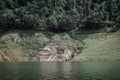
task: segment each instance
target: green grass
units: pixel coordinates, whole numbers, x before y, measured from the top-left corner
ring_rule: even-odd
[[[82,61],[93,60],[99,60],[97,59],[102,60],[120,60],[120,35],[119,37],[120,33],[118,30],[118,32],[112,33],[99,33],[89,34],[85,34],[79,35],[81,34],[75,35],[74,34],[75,38],[75,39],[80,40],[84,43],[85,43],[84,49],[83,49],[82,53],[73,59],[75,61],[84,60]]]

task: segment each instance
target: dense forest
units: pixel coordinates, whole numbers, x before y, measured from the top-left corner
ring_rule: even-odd
[[[0,0],[0,31],[6,31],[11,29],[28,30],[47,30],[56,31],[56,30],[61,32],[73,30],[77,28],[81,28],[86,27],[92,29],[101,28],[106,27],[104,28],[110,27],[115,28],[120,26],[120,0]]]

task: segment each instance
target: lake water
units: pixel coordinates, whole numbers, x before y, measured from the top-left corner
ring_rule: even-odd
[[[58,63],[53,62],[49,63],[44,63],[30,62],[22,63],[18,63],[14,62],[16,63],[0,63],[0,80],[120,80],[120,62],[90,62],[68,63],[62,63],[58,62]]]

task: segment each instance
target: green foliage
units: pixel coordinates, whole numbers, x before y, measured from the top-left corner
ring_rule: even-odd
[[[49,27],[52,28],[57,28],[58,24],[56,17],[52,16],[51,15],[48,19]]]
[[[97,26],[98,25],[102,24],[109,27],[112,26],[116,25],[120,25],[119,21],[120,13],[120,0],[80,0],[21,0],[0,0],[0,30],[19,29],[27,29],[41,30],[45,29],[49,30],[50,29],[62,31],[69,31],[74,29],[78,27],[80,28],[83,23],[85,28],[86,22],[92,21],[91,25],[94,26],[92,24],[97,22]],[[116,24],[111,24],[111,21],[115,23]],[[110,25],[108,23],[105,22],[109,22],[110,24]]]

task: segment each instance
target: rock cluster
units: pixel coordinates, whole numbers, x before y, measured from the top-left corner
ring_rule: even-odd
[[[39,61],[69,61],[82,51],[83,47],[83,44],[81,42],[71,39],[69,35],[67,34],[64,34],[60,35],[54,35],[51,39],[49,43],[49,44],[44,47],[43,47],[42,51],[39,52],[38,55],[37,54],[34,58],[34,60]]]
[[[80,54],[83,48],[83,44],[79,41],[73,39],[66,33],[56,34],[52,33],[38,32],[17,32],[13,31],[15,32],[7,33],[1,37],[0,38],[0,50],[4,55],[5,53],[4,58],[5,56],[7,60],[6,61],[27,61],[29,60],[34,61],[32,60],[37,61],[68,61],[72,60],[76,55]],[[0,61],[4,61],[2,56],[0,54]],[[5,49],[4,51],[4,47],[5,45]],[[5,52],[6,51],[8,52]]]

